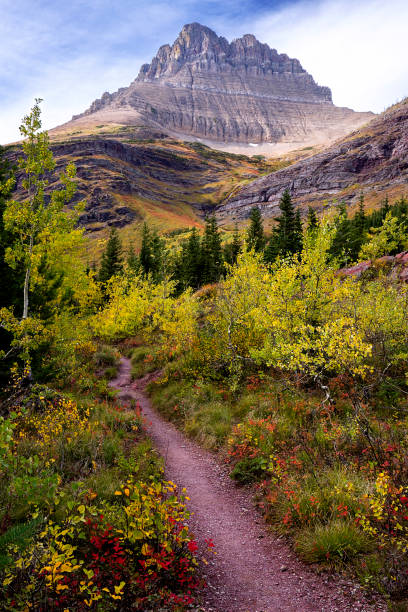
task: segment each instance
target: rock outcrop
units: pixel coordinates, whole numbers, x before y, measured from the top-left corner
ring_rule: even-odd
[[[394,256],[387,255],[373,261],[370,260],[361,262],[351,267],[340,269],[338,273],[340,276],[351,277],[356,279],[367,278],[372,279],[385,274],[391,279],[406,283],[408,280],[408,251],[404,251]]]
[[[216,142],[261,143],[289,142],[299,147],[306,142],[323,142],[345,134],[373,117],[372,113],[356,113],[349,109],[336,107],[332,102],[330,89],[316,84],[312,76],[305,71],[297,59],[292,59],[261,43],[252,35],[248,34],[229,43],[225,38],[217,36],[212,30],[196,23],[185,26],[172,46],[163,45],[150,64],[143,65],[136,80],[127,88],[122,88],[112,94],[106,92],[81,115],[72,118],[76,121],[92,117],[96,122],[139,123],[164,128],[174,133],[201,138]]]
[[[238,190],[218,208],[219,218],[242,219],[248,217],[251,208],[257,204],[267,218],[277,215],[280,196],[285,189],[289,189],[295,202],[305,209],[310,204],[315,206],[320,211],[333,205],[333,201],[343,201],[350,205],[355,204],[363,192],[369,206],[376,206],[385,196],[396,197],[407,193],[408,169],[408,98],[388,110],[364,127],[338,142],[321,153],[310,157],[279,171],[256,180]]]

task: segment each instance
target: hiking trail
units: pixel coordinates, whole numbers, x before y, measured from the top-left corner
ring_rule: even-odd
[[[338,575],[316,574],[297,558],[294,553],[284,541],[270,533],[260,514],[255,510],[249,491],[237,487],[229,477],[226,468],[219,464],[215,456],[188,439],[172,424],[163,419],[152,407],[149,399],[144,390],[147,383],[154,377],[150,374],[134,382],[131,381],[131,364],[129,359],[122,358],[117,378],[109,384],[119,390],[118,398],[124,402],[134,400],[140,406],[148,435],[165,462],[165,477],[177,484],[179,490],[185,487],[189,498],[188,507],[192,514],[188,524],[202,551],[206,550],[205,539],[212,539],[217,555],[203,553],[208,562],[202,573],[207,584],[203,594],[202,610],[206,612],[375,612],[388,610],[383,601],[371,602],[359,586],[350,580]]]

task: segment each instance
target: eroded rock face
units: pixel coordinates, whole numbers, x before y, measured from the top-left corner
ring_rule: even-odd
[[[284,169],[256,180],[237,191],[217,209],[219,218],[246,219],[252,207],[259,206],[265,217],[275,217],[279,212],[279,200],[284,190],[289,189],[294,201],[306,210],[308,204],[314,204],[318,211],[332,205],[335,200],[351,204],[359,199],[361,193],[365,193],[367,205],[376,205],[387,195],[394,197],[406,194],[406,186],[408,178],[408,99],[384,113],[357,132],[353,133],[321,153],[310,157]]]
[[[263,143],[292,142],[301,144],[312,139],[314,134],[327,134],[328,139],[345,134],[372,117],[372,113],[355,113],[351,110],[333,106],[330,88],[317,85],[312,76],[305,71],[297,59],[292,59],[261,43],[252,35],[248,34],[229,43],[225,38],[217,36],[212,30],[196,23],[185,26],[172,46],[163,45],[150,64],[143,65],[137,78],[128,88],[123,88],[112,94],[105,92],[84,114],[72,118],[76,119],[98,113],[103,121],[123,116],[123,111],[133,110],[138,120],[150,125],[160,126],[179,133],[201,137],[217,142]],[[132,114],[128,112],[127,120],[132,121]]]

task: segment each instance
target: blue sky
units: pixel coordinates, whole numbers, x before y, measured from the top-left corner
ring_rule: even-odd
[[[0,0],[0,144],[19,138],[18,126],[23,115],[29,110],[35,97],[43,97],[43,121],[47,129],[70,119],[72,115],[82,111],[106,90],[113,91],[122,86],[126,86],[135,78],[142,63],[150,61],[161,44],[172,43],[183,25],[195,21],[205,24],[230,40],[246,33],[253,33],[262,41],[293,57],[297,57],[319,84],[331,87],[335,104],[361,110],[382,111],[385,107],[408,95],[408,63],[406,59],[406,31],[408,27],[408,0],[221,0],[75,0],[65,3],[54,0]]]

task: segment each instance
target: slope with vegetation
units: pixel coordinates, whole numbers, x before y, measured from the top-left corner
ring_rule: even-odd
[[[115,401],[114,393],[108,388],[108,378],[115,375],[119,352],[98,344],[92,322],[105,297],[94,274],[85,267],[82,255],[85,244],[82,230],[74,228],[81,206],[67,213],[63,209],[75,190],[75,168],[71,163],[60,178],[61,189],[54,188],[46,202],[47,173],[55,165],[46,133],[42,132],[38,100],[21,126],[24,153],[19,162],[26,197],[16,200],[9,199],[14,179],[8,164],[1,164],[1,268],[9,282],[7,291],[2,291],[0,309],[1,344],[0,351],[3,381],[9,376],[9,386],[2,385],[0,416],[0,561],[1,587],[0,610],[109,610],[184,609],[192,603],[200,583],[196,572],[195,543],[187,528],[188,513],[182,495],[178,496],[175,485],[163,480],[162,463],[143,432],[141,414],[133,405],[127,408]]]
[[[80,216],[80,223],[94,240],[89,249],[89,260],[98,259],[100,250],[98,238],[106,238],[111,227],[116,227],[125,243],[137,242],[141,227],[145,221],[163,234],[195,226],[201,228],[204,216],[233,191],[236,186],[285,166],[282,160],[267,161],[261,156],[248,157],[215,151],[199,143],[191,143],[174,140],[155,130],[148,130],[135,126],[114,127],[102,124],[93,130],[86,130],[51,137],[50,145],[55,161],[55,169],[49,173],[49,183],[46,194],[58,184],[59,173],[70,163],[75,163],[77,188],[72,202],[84,200],[85,204]],[[7,147],[7,156],[11,163],[16,163],[21,153],[20,145]],[[21,182],[22,177],[18,171],[14,198],[19,199],[25,195]]]
[[[233,266],[227,264],[219,283],[173,297],[176,287],[167,281],[151,286],[151,279],[139,280],[124,292],[124,280],[112,279],[111,299],[96,320],[105,342],[137,335],[142,345],[133,352],[134,376],[165,366],[162,376],[149,388],[156,408],[204,446],[219,451],[229,464],[232,477],[241,483],[256,483],[258,503],[269,523],[291,539],[303,560],[353,572],[364,585],[398,599],[406,592],[406,552],[408,544],[408,492],[406,488],[406,369],[408,330],[406,318],[407,288],[380,266],[359,281],[338,273],[340,261],[352,261],[369,252],[374,258],[406,246],[406,204],[404,199],[369,216],[361,203],[359,212],[349,220],[342,209],[334,222],[318,221],[311,210],[308,226],[301,235],[303,245],[288,241],[269,259],[259,215],[254,209],[247,239],[253,250],[242,250]],[[286,192],[282,199],[282,217],[270,240],[279,246],[279,237],[287,237],[288,220],[292,220],[293,239],[297,240],[295,212],[290,210],[290,195]],[[121,311],[120,322],[114,315]]]
[[[334,200],[346,202],[349,207],[356,207],[361,193],[364,193],[367,205],[371,208],[376,207],[387,197],[395,199],[405,194],[408,169],[408,149],[407,144],[408,122],[408,99],[393,106],[358,130],[353,132],[322,151],[268,176],[258,179],[236,191],[218,207],[217,212],[219,219],[243,219],[247,217],[251,208],[256,204],[260,207],[265,216],[275,216],[280,196],[283,190],[287,188],[296,202],[304,207],[311,204],[318,212],[332,207]]]
[[[305,228],[287,190],[280,196],[278,220],[271,233],[265,231],[259,209],[253,208],[245,237],[237,229],[229,242],[223,241],[214,217],[207,218],[202,236],[194,229],[172,252],[148,224],[143,225],[140,250],[123,254],[120,237],[113,230],[97,272],[86,266],[84,233],[76,224],[84,206],[67,207],[75,192],[75,166],[69,165],[56,183],[49,182],[54,163],[37,103],[22,125],[25,138],[20,163],[22,197],[11,199],[13,172],[6,163],[0,165],[1,249],[0,267],[9,281],[9,291],[1,293],[1,375],[12,382],[2,393],[0,428],[0,558],[5,610],[46,609],[182,609],[193,604],[198,584],[196,545],[185,524],[188,517],[183,496],[177,497],[173,484],[163,482],[160,462],[146,438],[138,411],[121,407],[106,383],[114,375],[120,350],[131,355],[135,376],[163,368],[149,389],[156,408],[206,447],[220,451],[237,483],[255,483],[258,504],[268,522],[288,537],[303,560],[351,572],[365,585],[397,600],[407,592],[408,507],[407,470],[407,286],[380,264],[358,281],[338,268],[366,257],[372,260],[407,248],[407,203],[401,199],[368,216],[362,200],[356,214],[349,218],[343,206],[332,220],[318,219],[311,209]]]

